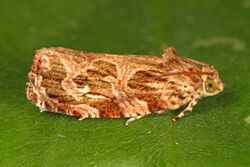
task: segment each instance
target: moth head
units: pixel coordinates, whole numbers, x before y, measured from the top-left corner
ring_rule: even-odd
[[[220,78],[219,79],[219,75],[215,68],[212,66],[206,66],[202,67],[202,69],[203,74],[202,75],[202,84],[204,96],[212,96],[217,94],[223,91],[224,87],[224,86]]]

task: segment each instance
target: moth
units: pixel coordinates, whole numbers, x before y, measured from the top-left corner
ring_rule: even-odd
[[[124,125],[128,125],[132,122],[152,113],[161,113],[165,111],[174,110],[186,105],[185,109],[178,114],[173,120],[174,121],[183,117],[186,113],[191,112],[193,108],[202,97],[215,95],[223,91],[224,87],[217,71],[213,66],[208,64],[187,58],[181,57],[177,54],[175,48],[171,47],[164,49],[162,56],[142,55],[120,55],[79,51],[59,47],[57,48],[43,48],[36,51],[35,53],[31,70],[28,75],[27,92],[27,98],[42,111],[49,111],[79,117],[80,120],[87,118],[119,118],[124,117],[128,119]]]

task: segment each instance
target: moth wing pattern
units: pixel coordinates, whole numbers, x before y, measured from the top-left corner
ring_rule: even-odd
[[[193,107],[202,96],[203,86],[202,76],[204,64],[178,56],[174,48],[166,48],[162,56],[156,56],[146,55],[142,56],[134,55],[120,55],[101,53],[84,52],[63,48],[44,48],[36,51],[28,78],[27,96],[29,100],[41,109],[79,117],[80,119],[89,118],[117,118],[124,117],[129,118],[126,125],[133,121],[138,119],[153,112],[157,112],[161,110],[174,110],[184,105],[188,104],[186,110],[180,114],[178,118],[182,117],[186,111],[191,111]]]

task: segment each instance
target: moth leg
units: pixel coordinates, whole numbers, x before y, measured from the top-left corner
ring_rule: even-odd
[[[85,117],[79,117],[78,120],[81,121],[87,118]]]
[[[185,116],[185,114],[190,112],[194,109],[193,108],[197,103],[198,102],[197,99],[194,99],[190,101],[187,107],[174,118],[172,119],[175,123],[178,119],[180,119]]]
[[[127,120],[125,124],[125,126],[128,126],[130,123],[143,117],[143,115],[139,115],[141,116],[132,117]]]

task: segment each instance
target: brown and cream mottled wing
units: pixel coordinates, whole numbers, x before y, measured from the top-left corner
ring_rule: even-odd
[[[61,112],[65,114],[77,116],[83,118],[92,117],[90,118],[107,117],[113,118],[126,117],[138,118],[152,112],[156,112],[163,109],[175,109],[190,102],[201,86],[201,80],[198,74],[201,73],[201,68],[197,63],[178,56],[173,48],[166,49],[162,58],[157,56],[145,56],[101,54],[84,52],[61,48],[45,48],[37,51],[34,58],[29,78],[27,93],[28,98],[42,110],[48,110],[54,112]]]

